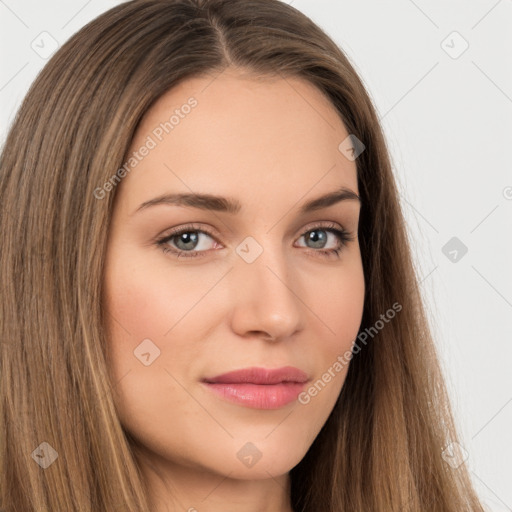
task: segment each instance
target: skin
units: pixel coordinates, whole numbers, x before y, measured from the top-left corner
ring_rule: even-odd
[[[342,354],[351,349],[363,316],[364,278],[357,232],[360,208],[358,200],[347,200],[301,216],[298,208],[307,201],[345,186],[359,195],[355,162],[345,157],[337,147],[349,135],[332,104],[310,83],[294,78],[261,78],[230,68],[220,74],[190,79],[167,92],[152,106],[137,129],[130,152],[140,148],[154,129],[193,95],[199,104],[135,166],[118,185],[107,251],[105,286],[112,377],[118,414],[124,427],[136,441],[135,451],[149,485],[153,511],[291,512],[289,471],[303,458],[332,411],[348,370],[347,364],[305,406],[297,401],[275,410],[255,409],[229,402],[207,390],[200,379],[251,366],[274,368],[289,365],[305,370],[310,379],[305,389],[317,382]],[[155,205],[136,212],[139,205],[164,193],[209,193],[237,199],[243,207],[237,214],[166,204]],[[177,257],[164,251],[155,243],[173,228],[190,224],[213,231],[213,237],[191,230],[200,237],[196,246],[178,236],[166,244],[175,249],[205,251],[203,257]],[[325,257],[318,250],[338,247],[340,239],[328,229],[319,233],[327,238],[323,246],[307,237],[316,222],[343,228],[353,235],[337,256]],[[161,352],[147,367],[133,353],[143,339],[150,339]],[[264,251],[250,264],[235,250],[250,235]],[[242,463],[236,454],[250,441],[262,456],[251,468]]]

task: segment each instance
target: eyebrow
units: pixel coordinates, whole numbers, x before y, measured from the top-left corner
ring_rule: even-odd
[[[237,214],[242,208],[240,203],[237,199],[223,197],[210,194],[188,193],[172,193],[170,194],[164,194],[142,203],[133,214],[153,206],[160,205],[167,205],[186,206],[205,210]],[[337,190],[311,200],[304,204],[300,209],[300,213],[304,214],[331,206],[342,201],[354,200],[362,204],[360,196],[353,191],[344,186]]]

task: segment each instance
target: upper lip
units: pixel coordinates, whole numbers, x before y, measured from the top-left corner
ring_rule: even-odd
[[[237,370],[226,373],[214,377],[202,379],[208,383],[223,383],[221,384],[238,383],[267,384],[276,384],[284,382],[292,382],[303,383],[307,381],[308,377],[306,373],[299,369],[291,366],[288,366],[275,369],[267,369],[258,367],[254,367]]]

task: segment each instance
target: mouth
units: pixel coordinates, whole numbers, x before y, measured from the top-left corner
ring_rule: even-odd
[[[309,379],[306,373],[294,367],[288,366],[283,368],[273,369],[258,368],[254,367],[238,370],[213,377],[203,379],[202,382],[206,388],[225,400],[247,407],[259,409],[278,409],[295,401]]]

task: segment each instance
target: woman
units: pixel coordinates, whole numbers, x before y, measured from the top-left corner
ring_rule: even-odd
[[[259,511],[482,511],[456,443],[457,434],[421,298],[384,138],[368,94],[347,58],[328,36],[299,11],[277,0],[152,0],[126,2],[95,19],[68,41],[47,64],[30,89],[10,131],[0,160],[1,231],[4,237],[1,258],[2,393],[1,506],[7,511]]]

